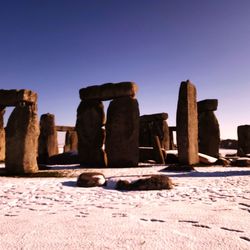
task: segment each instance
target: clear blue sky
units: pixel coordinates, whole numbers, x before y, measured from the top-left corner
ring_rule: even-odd
[[[56,114],[56,123],[62,125],[74,125],[76,118],[76,110],[80,101],[78,92],[80,88],[95,84],[101,84],[107,82],[134,81],[139,85],[138,99],[141,114],[164,112],[169,114],[169,125],[175,125],[175,120],[178,92],[181,81],[189,79],[197,86],[198,100],[210,98],[219,98],[219,105],[216,114],[220,124],[222,138],[236,138],[236,129],[238,125],[250,123],[250,0],[244,0],[0,0],[0,88],[7,89],[14,89],[27,88],[39,93],[39,115],[49,112]]]

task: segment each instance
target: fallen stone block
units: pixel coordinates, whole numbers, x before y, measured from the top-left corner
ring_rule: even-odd
[[[80,187],[94,187],[101,186],[105,185],[106,181],[105,177],[102,173],[96,172],[85,172],[80,175],[77,180],[77,186]]]
[[[249,158],[245,158],[241,157],[243,158],[239,158],[237,159],[232,161],[232,166],[243,167],[250,167],[250,160]]]
[[[134,181],[130,182],[126,180],[119,180],[116,185],[116,189],[122,191],[131,191],[142,190],[140,191],[147,190],[155,190],[172,189],[174,185],[172,181],[168,176],[164,175],[152,175],[152,176],[145,178],[141,178]]]
[[[199,157],[199,162],[201,163],[210,165],[215,163],[218,159],[214,157],[204,154],[200,153],[198,153]]]

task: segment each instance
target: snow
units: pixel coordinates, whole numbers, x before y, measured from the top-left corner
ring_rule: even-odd
[[[22,178],[0,177],[0,219],[1,223],[0,232],[0,249],[154,249],[250,249],[250,185],[249,180],[250,168],[234,167],[204,167],[196,168],[196,172],[187,173],[163,172],[163,166],[153,167],[110,169],[91,169],[91,171],[101,171],[108,179],[108,187],[81,188],[75,186],[77,178]],[[134,179],[146,174],[153,174],[153,173],[169,175],[176,185],[172,190],[120,192],[114,189],[115,183],[118,179]]]

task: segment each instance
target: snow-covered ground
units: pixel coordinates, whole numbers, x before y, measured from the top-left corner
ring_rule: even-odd
[[[0,249],[138,249],[250,249],[250,168],[239,168],[207,167],[197,168],[197,172],[187,173],[168,173],[160,171],[163,167],[138,168],[106,169],[99,170],[109,179],[107,187],[81,188],[75,186],[77,178],[22,178],[0,177]],[[122,192],[114,190],[113,186],[116,180],[122,178],[129,179],[152,173],[168,174],[177,185],[172,190],[152,191],[138,191]]]

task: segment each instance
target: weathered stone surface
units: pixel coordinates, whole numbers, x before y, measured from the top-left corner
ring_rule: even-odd
[[[48,114],[43,114],[40,119],[40,134],[39,138],[38,157],[38,162],[41,163],[48,163],[49,157],[53,156],[58,154],[58,148],[57,133],[55,125],[55,116],[52,114],[46,113]]]
[[[5,136],[4,121],[3,116],[5,112],[5,110],[4,109],[0,107],[0,162],[5,160]]]
[[[218,157],[219,155],[220,139],[220,133],[219,124],[217,119],[213,111],[207,111],[203,112],[199,112],[198,119],[198,126],[199,132],[198,131],[199,144],[199,152],[213,157]]]
[[[227,139],[225,140],[221,140],[220,144],[220,148],[229,149],[237,149],[238,147],[238,141],[234,139]]]
[[[5,163],[7,172],[11,174],[16,174],[33,173],[38,171],[37,160],[37,150],[38,144],[39,128],[37,112],[36,105],[22,105],[16,107],[11,114],[8,121],[6,131],[6,158]]]
[[[156,162],[156,163],[161,164],[165,164],[165,160],[164,156],[162,152],[160,141],[158,136],[152,136],[153,138],[152,137],[153,144],[154,154]]]
[[[216,111],[218,106],[218,100],[216,99],[207,99],[200,101],[197,103],[198,111],[198,112],[211,111]]]
[[[107,133],[106,140],[106,149],[108,161],[108,166],[113,167],[132,167],[138,165],[139,155],[139,111],[138,104],[137,100],[129,97],[123,97],[125,98],[114,99],[110,104],[108,108],[107,114],[106,133]]]
[[[161,120],[159,121],[166,120],[168,119],[168,114],[166,113],[155,113],[157,114],[153,114],[140,116],[140,122],[149,122],[156,121]]]
[[[0,106],[15,106],[19,103],[25,102],[30,103],[36,103],[37,101],[37,93],[33,92],[30,90],[25,89],[17,90],[5,90],[1,89],[0,92]]]
[[[103,186],[106,182],[105,176],[101,173],[97,172],[85,172],[80,175],[77,180],[77,186],[80,187],[90,187]]]
[[[145,162],[145,163],[153,160],[156,164],[155,158],[155,154],[154,149],[153,147],[139,147],[139,162]],[[166,157],[166,151],[163,149],[161,149],[163,157],[164,157],[165,160]]]
[[[182,82],[180,87],[179,94],[177,110],[177,138],[178,156],[180,164],[186,164],[191,165],[199,163],[198,150],[198,119],[197,110],[196,93],[196,89],[194,85],[189,81],[185,81],[187,82]]]
[[[245,155],[250,153],[250,125],[240,125],[242,126],[238,126],[237,130],[238,138],[238,150],[237,154],[240,156],[245,156]]]
[[[152,176],[145,178],[141,178],[134,181],[130,182],[127,180],[119,180],[116,185],[116,189],[119,190],[133,191],[136,190],[155,190],[172,189],[174,185],[174,184],[170,178],[168,176],[164,175],[152,175]]]
[[[200,153],[198,153],[199,158],[199,162],[201,163],[210,165],[215,163],[218,159],[214,157],[212,157],[208,155]]]
[[[85,88],[80,89],[79,94],[80,92],[80,99],[83,100],[100,100],[102,101],[109,100],[122,97],[126,97],[129,96],[134,97],[138,89],[138,87],[135,83],[131,82],[122,82],[120,83],[108,83],[101,85],[90,86]]]
[[[58,165],[56,164],[62,165],[75,164],[79,164],[79,160],[78,153],[75,151],[69,151],[67,152],[51,156],[48,161],[48,164],[53,165]],[[40,170],[40,165],[39,168]]]
[[[176,150],[177,148],[174,142],[174,131],[175,133],[177,129],[175,128],[177,127],[171,126],[167,128],[169,128],[169,150]]]
[[[103,146],[106,134],[103,128],[105,121],[104,107],[101,101],[90,100],[88,101],[82,101],[79,106],[77,110],[77,116],[76,129],[78,137],[78,150],[80,162],[82,165],[86,165],[96,167],[103,167],[107,165],[106,155],[103,149]]]
[[[158,136],[160,143],[161,147],[168,151],[170,143],[169,132],[169,128],[166,120],[161,119],[157,119],[149,121],[148,119],[141,119],[142,117],[141,115],[140,120],[140,126],[139,145],[142,147],[149,147],[153,146],[153,142],[152,140],[153,136]]]
[[[78,141],[77,132],[75,131],[67,131],[66,134],[65,139],[64,152],[73,151],[77,151],[78,149]]]
[[[239,158],[237,159],[232,161],[232,166],[243,167],[250,167],[250,159],[246,157],[245,158],[241,157],[243,158]]]
[[[230,160],[223,157],[221,157],[215,162],[214,166],[215,165],[230,166],[231,165],[231,161]]]
[[[56,131],[64,132],[71,131],[75,131],[75,127],[71,126],[54,126],[56,127]]]

